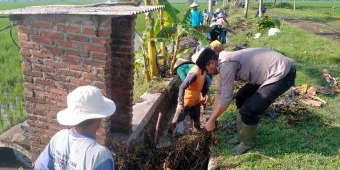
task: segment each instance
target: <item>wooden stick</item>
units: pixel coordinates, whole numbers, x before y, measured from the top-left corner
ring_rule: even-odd
[[[326,101],[316,96],[310,96],[311,98],[316,100],[320,101],[325,104],[328,103]]]
[[[154,133],[155,137],[154,140],[155,146],[157,144],[159,129],[159,128],[162,116],[162,112],[159,112],[157,121],[156,125],[155,134]]]

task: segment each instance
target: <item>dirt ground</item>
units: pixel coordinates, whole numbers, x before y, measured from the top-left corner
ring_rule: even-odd
[[[331,26],[321,23],[315,22],[316,21],[305,20],[297,18],[286,18],[285,21],[289,22],[315,34],[316,35],[323,36],[340,43],[340,27],[336,27],[332,28]]]

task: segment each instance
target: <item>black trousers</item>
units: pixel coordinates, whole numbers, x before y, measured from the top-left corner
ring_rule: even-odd
[[[183,112],[184,113],[177,113],[179,114],[178,117],[177,123],[183,121],[186,117],[188,114],[192,120],[193,120],[194,124],[200,124],[200,103],[194,106],[188,107],[190,106],[185,106]]]
[[[249,83],[242,87],[237,93],[235,98],[237,107],[239,110],[240,115],[241,113],[241,118],[244,123],[248,125],[254,125],[259,123],[260,117],[259,117],[274,101],[277,98],[291,87],[295,85],[296,69],[293,65],[290,70],[286,76],[282,79],[274,83],[269,84],[264,86],[259,89],[260,85],[249,84]]]

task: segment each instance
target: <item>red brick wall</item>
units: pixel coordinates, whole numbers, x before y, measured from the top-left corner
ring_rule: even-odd
[[[117,111],[112,120],[104,120],[103,126],[97,133],[97,140],[104,145],[110,143],[110,129],[124,133],[128,133],[131,129],[132,109],[133,73],[133,61],[134,57],[133,48],[134,26],[134,17],[123,17],[95,16],[73,15],[26,15],[18,18],[18,32],[21,49],[20,49],[23,59],[22,65],[24,77],[24,92],[26,104],[26,111],[28,115],[28,122],[30,126],[30,137],[32,158],[33,162],[48,142],[51,137],[59,130],[64,127],[60,126],[56,120],[56,115],[58,111],[66,107],[66,98],[67,94],[78,86],[83,85],[93,85],[102,89],[104,95],[114,100],[117,106]]]
[[[134,48],[135,16],[128,17],[113,18],[112,23],[112,43],[111,41],[112,55],[113,58],[112,63],[113,72],[112,82],[120,82],[118,83],[112,83],[112,100],[117,101],[125,103],[117,106],[117,114],[114,115],[111,122],[112,131],[120,133],[129,133],[132,128],[131,120],[132,121],[133,84],[134,82],[133,78],[134,70]]]

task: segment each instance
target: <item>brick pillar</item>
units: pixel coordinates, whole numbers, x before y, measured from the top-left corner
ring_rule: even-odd
[[[112,50],[112,63],[113,71],[112,84],[112,99],[119,104],[117,104],[117,112],[112,118],[111,124],[112,132],[124,133],[126,134],[131,132],[132,126],[132,117],[133,87],[134,81],[133,77],[134,71],[134,43],[135,21],[135,16],[129,16],[127,17],[120,17],[112,19],[112,42],[111,46]]]
[[[32,157],[33,162],[48,142],[51,137],[59,130],[64,127],[60,126],[56,120],[56,113],[66,107],[66,98],[67,94],[78,86],[83,85],[93,85],[101,89],[104,95],[114,100],[117,106],[117,112],[115,116],[119,120],[112,120],[114,124],[114,129],[118,129],[127,132],[131,129],[131,118],[133,79],[133,45],[134,17],[124,17],[114,18],[107,16],[65,15],[26,15],[15,18],[18,22],[18,33],[21,49],[20,49],[23,59],[22,65],[24,77],[24,92],[28,124],[30,125],[30,141]],[[97,140],[102,144],[106,145],[110,143],[110,134],[111,119],[107,119],[97,134]]]

